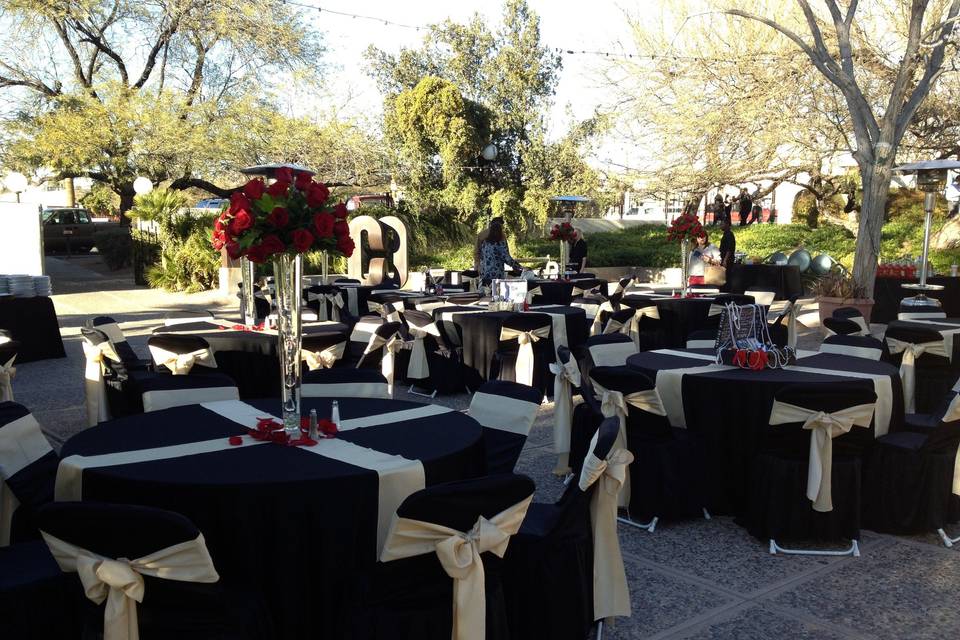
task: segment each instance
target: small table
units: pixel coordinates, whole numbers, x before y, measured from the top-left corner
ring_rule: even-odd
[[[62,358],[66,356],[61,336],[57,315],[52,299],[45,296],[28,297],[2,296],[0,300],[0,328],[9,331],[12,339],[20,342],[16,363],[22,363],[53,358]]]
[[[743,293],[748,289],[754,287],[776,290],[775,300],[781,300],[803,295],[803,288],[799,268],[793,265],[780,265],[758,264],[753,265],[735,264],[727,268],[726,283],[721,290],[733,293]]]

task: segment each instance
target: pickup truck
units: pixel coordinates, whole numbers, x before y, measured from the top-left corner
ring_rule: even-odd
[[[94,236],[97,225],[93,222],[90,212],[82,208],[64,208],[46,208],[41,213],[43,224],[44,246],[47,252],[67,251],[68,245],[70,253],[87,253],[94,245]]]

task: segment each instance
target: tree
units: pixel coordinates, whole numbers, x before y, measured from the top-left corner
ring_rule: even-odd
[[[844,10],[835,0],[824,0],[825,13],[816,11],[807,0],[795,0],[799,15],[789,15],[776,19],[740,8],[726,8],[726,13],[765,25],[787,38],[805,54],[811,65],[842,94],[854,139],[851,150],[860,170],[862,201],[853,277],[871,296],[878,262],[884,212],[897,151],[911,123],[934,85],[946,69],[947,49],[955,50],[954,33],[960,7],[960,0],[943,1],[915,0],[900,2],[898,9],[881,16],[868,11],[858,12],[859,0],[850,0]],[[864,74],[865,65],[881,65],[891,79],[880,88],[864,84],[864,75],[877,76],[876,72]]]
[[[108,185],[119,195],[121,213],[133,206],[133,178],[142,174],[157,182],[169,180],[174,188],[197,186],[218,194],[225,192],[210,182],[237,166],[217,152],[217,143],[231,134],[229,123],[245,132],[267,122],[277,107],[266,100],[269,79],[311,78],[317,71],[322,48],[316,35],[280,0],[253,3],[242,0],[160,0],[146,4],[129,0],[93,0],[41,1],[0,0],[6,24],[0,41],[0,88],[5,89],[5,98],[18,104],[20,113],[7,133],[9,148],[3,158],[8,165],[28,168],[51,167],[57,172],[51,179],[86,176]]]

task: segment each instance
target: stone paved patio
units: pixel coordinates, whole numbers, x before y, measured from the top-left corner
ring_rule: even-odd
[[[765,544],[750,537],[727,517],[659,524],[654,534],[621,525],[620,535],[633,603],[633,616],[607,628],[605,639],[670,638],[738,639],[890,638],[943,639],[960,637],[960,550],[945,549],[934,534],[900,538],[863,531],[860,559],[769,555]],[[211,310],[223,317],[237,318],[237,301],[220,299],[215,292],[189,295],[172,294],[133,287],[126,278],[102,273],[89,258],[68,261],[47,259],[55,294],[54,299],[60,319],[68,358],[19,365],[14,384],[16,399],[34,411],[55,447],[82,428],[85,420],[79,328],[92,315],[111,315],[121,322],[133,348],[146,357],[146,337],[169,309],[188,307]],[[538,501],[554,501],[562,491],[562,482],[550,473],[556,461],[551,451],[553,404],[544,404],[516,470],[536,480]],[[464,394],[439,398],[437,402],[459,409],[466,408],[470,398]],[[815,330],[804,330],[800,347],[815,350],[819,340]],[[398,386],[398,399],[407,398]]]

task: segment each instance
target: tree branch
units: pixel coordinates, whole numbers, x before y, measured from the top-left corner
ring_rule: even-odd
[[[167,46],[173,35],[178,31],[181,15],[174,15],[166,28],[162,30],[147,56],[146,62],[142,73],[140,77],[134,85],[134,88],[139,89],[143,87],[148,80],[156,64],[158,54]]]
[[[125,63],[120,55],[104,42],[102,34],[95,33],[85,25],[78,20],[74,20],[71,26],[85,36],[82,40],[91,44],[104,54],[113,60],[116,65],[122,81],[124,85],[129,85],[129,78]]]

